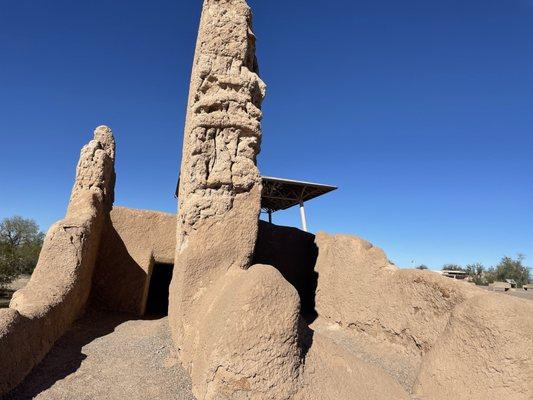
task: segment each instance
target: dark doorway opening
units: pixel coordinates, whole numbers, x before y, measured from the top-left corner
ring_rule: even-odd
[[[169,286],[172,278],[173,269],[174,265],[170,264],[163,264],[157,263],[154,264],[150,280],[145,315],[159,317],[168,315]]]

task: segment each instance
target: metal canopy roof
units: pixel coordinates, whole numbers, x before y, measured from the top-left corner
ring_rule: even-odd
[[[281,210],[284,210],[337,189],[335,186],[279,178],[263,176],[262,179],[263,186],[261,200],[261,208],[265,211],[270,213]]]
[[[268,213],[269,221],[272,224],[272,213],[281,210],[287,209],[296,205],[300,205],[300,213],[303,231],[307,231],[307,224],[304,206],[304,202],[312,199],[337,189],[336,186],[327,185],[301,181],[263,176],[262,178],[261,211]],[[178,180],[174,197],[178,198],[179,184],[179,178]]]
[[[263,176],[262,181],[263,186],[261,200],[261,207],[263,211],[272,213],[280,210],[284,210],[327,193],[338,188],[334,186],[301,181]],[[179,182],[179,178],[178,180],[174,197],[178,198]]]

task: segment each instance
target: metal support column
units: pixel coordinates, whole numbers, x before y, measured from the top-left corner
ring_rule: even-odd
[[[268,210],[268,219],[269,223],[272,223],[272,210]]]
[[[300,202],[300,212],[302,227],[303,231],[307,232],[307,225],[305,212],[304,203],[301,199]]]

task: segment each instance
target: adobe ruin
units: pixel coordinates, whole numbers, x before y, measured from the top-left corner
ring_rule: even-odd
[[[146,312],[155,267],[174,264],[173,278],[169,290],[169,324],[180,359],[191,377],[194,395],[200,400],[213,399],[377,399],[529,399],[533,394],[533,305],[526,300],[505,297],[424,271],[402,270],[391,264],[382,250],[355,236],[309,233],[260,221],[261,181],[256,162],[261,140],[261,105],[266,89],[258,74],[251,10],[244,0],[205,0],[193,65],[185,132],[177,215],[113,206],[115,146],[111,129],[102,126],[95,129],[94,138],[82,150],[66,218],[49,228],[38,265],[27,286],[15,294],[9,308],[0,310],[0,396],[15,388],[88,307],[142,315]]]

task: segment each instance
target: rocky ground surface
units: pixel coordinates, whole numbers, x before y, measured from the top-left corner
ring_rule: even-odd
[[[513,289],[504,293],[512,296],[526,299],[533,300],[533,291],[531,290],[526,291],[521,289]]]
[[[3,400],[23,400],[27,399],[48,400],[138,400],[150,399],[167,400],[194,400],[190,387],[190,379],[173,354],[173,348],[169,332],[167,318],[148,320],[129,320],[127,315],[90,312],[82,319],[63,337],[59,340],[48,355],[12,393]]]
[[[530,291],[518,290],[507,294],[513,296],[530,300],[533,300],[533,291],[529,290]]]
[[[512,296],[515,297],[531,300],[533,300],[533,290],[524,290],[520,288],[516,289],[511,289],[507,291],[503,292],[493,292],[499,294]],[[488,287],[481,287],[489,291]]]

